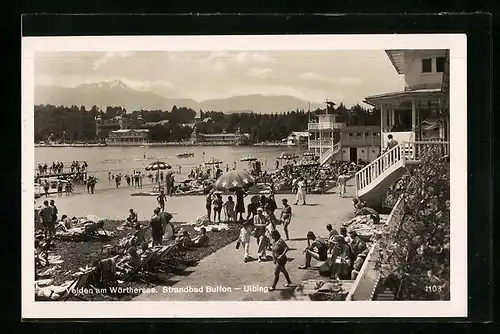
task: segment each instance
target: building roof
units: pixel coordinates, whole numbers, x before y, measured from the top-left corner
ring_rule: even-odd
[[[364,102],[371,105],[376,105],[375,100],[381,100],[395,98],[401,98],[415,96],[436,95],[441,93],[441,88],[434,88],[432,89],[422,89],[410,90],[380,94],[366,97]]]
[[[403,74],[405,73],[404,68],[404,56],[405,50],[385,50],[385,51],[389,58],[392,64],[396,70],[398,74]]]
[[[209,117],[205,117],[203,120],[204,123],[210,122],[214,121]]]
[[[293,131],[290,135],[290,136],[303,137],[309,137],[310,135],[310,133],[308,132],[303,132]]]
[[[138,132],[149,132],[149,130],[147,129],[121,129],[119,130],[111,131],[111,133],[121,133]]]
[[[169,120],[160,120],[162,121],[154,122],[148,122],[144,123],[144,126],[150,126],[161,125],[168,124],[169,122]]]
[[[234,133],[223,133],[209,134],[199,133],[199,135],[206,137],[225,137],[236,136],[236,134]],[[250,135],[246,133],[243,133],[239,135],[248,136]]]
[[[381,127],[377,125],[371,125],[363,126],[365,125],[361,126],[347,126],[341,129],[341,133],[353,133],[372,132],[381,132]]]

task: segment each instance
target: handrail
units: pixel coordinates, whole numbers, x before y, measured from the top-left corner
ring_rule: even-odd
[[[403,142],[397,145],[374,160],[355,174],[356,192],[368,185],[390,167],[402,160],[409,161],[411,160],[418,161],[420,157],[420,153],[424,147],[428,147],[430,145],[436,145],[444,148],[443,155],[449,155],[449,142],[441,141],[411,141],[407,142]]]
[[[330,158],[331,157],[339,151],[341,147],[341,140],[334,145],[322,154],[320,158],[320,165],[322,165],[327,162]]]

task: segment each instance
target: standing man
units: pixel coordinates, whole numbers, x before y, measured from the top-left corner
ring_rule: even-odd
[[[52,211],[52,222],[57,222],[58,214],[58,210],[55,204],[54,200],[50,200],[50,207]]]
[[[338,182],[339,190],[339,196],[343,198],[346,192],[346,180],[347,176],[346,176],[343,171],[338,177],[337,184]]]
[[[153,246],[161,245],[163,236],[163,231],[162,220],[160,216],[159,217],[160,212],[160,208],[154,208],[154,213],[150,221],[151,233],[153,241]]]
[[[45,237],[46,240],[51,238],[53,235],[55,231],[55,224],[53,220],[53,216],[52,209],[49,205],[49,203],[46,199],[44,202],[44,206],[39,212],[39,216],[44,229],[44,233]]]

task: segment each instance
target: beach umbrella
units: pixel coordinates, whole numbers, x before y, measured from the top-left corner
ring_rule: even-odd
[[[160,184],[159,171],[162,170],[170,169],[171,167],[170,165],[164,162],[160,161],[156,161],[154,162],[149,164],[145,169],[148,171],[156,171],[157,173],[158,184],[158,188],[160,188]]]
[[[164,162],[160,161],[156,161],[149,164],[145,169],[148,171],[155,171],[164,170],[172,167],[168,164]]]
[[[292,153],[282,152],[284,153],[281,153],[279,157],[278,158],[278,159],[289,160],[297,159],[298,157],[298,156]]]
[[[253,176],[248,173],[249,172],[238,170],[231,170],[224,173],[218,178],[214,184],[214,188],[218,190],[231,190],[231,191],[235,189],[249,187],[255,184],[255,180]]]
[[[319,162],[313,161],[301,161],[296,164],[296,166],[301,167],[312,167],[319,166]]]
[[[246,156],[248,157],[245,157],[241,159],[240,160],[240,161],[247,162],[256,161],[257,159],[257,158],[250,156]]]
[[[310,151],[306,151],[308,152],[304,152],[303,155],[303,156],[310,157],[314,157],[315,155],[315,153]]]
[[[222,164],[223,162],[215,158],[211,158],[211,159],[205,162],[204,164],[207,165],[215,165]]]

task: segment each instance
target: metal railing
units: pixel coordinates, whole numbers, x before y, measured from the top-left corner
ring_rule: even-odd
[[[320,158],[320,164],[321,166],[325,164],[330,158],[338,152],[340,151],[341,147],[341,142],[339,141],[332,147],[323,153]]]

